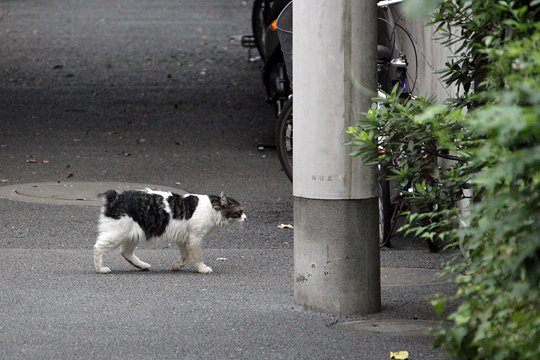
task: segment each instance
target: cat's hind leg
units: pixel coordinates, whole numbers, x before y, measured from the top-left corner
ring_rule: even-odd
[[[123,243],[121,254],[124,258],[128,262],[135,267],[143,271],[146,271],[150,269],[151,265],[142,261],[136,256],[134,255],[134,251],[139,241],[129,240]]]
[[[185,266],[188,263],[189,259],[189,253],[186,245],[184,241],[177,241],[176,244],[180,253],[180,257],[172,263],[172,270],[179,270]]]
[[[121,244],[122,240],[107,234],[100,234],[93,248],[93,253],[94,265],[97,273],[102,273],[104,274],[112,272],[110,268],[103,265],[103,255],[108,252],[115,249]]]

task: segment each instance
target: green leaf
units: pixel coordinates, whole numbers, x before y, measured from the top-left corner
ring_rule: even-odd
[[[449,300],[446,298],[442,298],[444,299],[436,299],[431,301],[431,304],[435,313],[439,316],[441,316],[446,309],[448,305]]]

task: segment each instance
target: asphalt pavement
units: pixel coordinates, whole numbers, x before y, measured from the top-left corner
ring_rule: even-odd
[[[258,62],[247,62],[247,51],[239,46],[239,35],[250,33],[251,1],[122,0],[108,1],[29,0],[0,2],[0,187],[21,187],[27,184],[122,183],[149,184],[196,193],[217,194],[223,191],[244,205],[248,218],[244,224],[216,232],[205,240],[205,262],[215,270],[211,275],[198,274],[190,267],[176,273],[168,270],[177,253],[175,247],[165,243],[143,244],[137,254],[152,265],[152,271],[138,272],[114,252],[105,259],[114,272],[105,276],[94,272],[91,255],[99,208],[91,204],[66,204],[51,197],[46,202],[0,196],[0,359],[389,359],[391,351],[408,350],[411,359],[444,359],[442,351],[432,349],[431,334],[411,331],[398,320],[410,323],[437,320],[427,300],[435,293],[453,291],[450,282],[430,276],[449,255],[430,253],[420,241],[396,240],[394,248],[380,251],[383,269],[382,312],[370,315],[342,316],[306,312],[293,300],[293,230],[277,228],[281,224],[293,224],[292,189],[273,148],[273,108],[265,103]],[[366,321],[369,329],[359,330],[352,321]]]

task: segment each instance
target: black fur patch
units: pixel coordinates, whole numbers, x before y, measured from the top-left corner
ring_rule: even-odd
[[[172,212],[173,219],[188,220],[191,218],[197,207],[199,201],[198,197],[190,195],[185,197],[183,197],[177,194],[174,194],[166,200],[170,203],[169,204]]]
[[[215,210],[221,210],[222,207],[220,197],[215,195],[209,195],[209,198],[211,202],[212,206]]]
[[[104,207],[104,215],[114,219],[119,219],[125,215],[131,217],[143,230],[147,239],[155,236],[159,236],[163,234],[170,220],[170,215],[165,211],[165,207],[163,201],[163,196],[156,194],[150,194],[143,191],[126,191],[119,193],[113,190],[109,190],[103,194],[99,194],[106,199]]]

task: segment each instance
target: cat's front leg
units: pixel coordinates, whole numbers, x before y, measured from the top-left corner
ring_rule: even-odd
[[[172,266],[172,270],[179,270],[185,266],[188,263],[189,259],[189,255],[187,247],[184,240],[181,241],[177,241],[176,244],[180,253],[180,257],[175,261],[173,262]]]
[[[211,267],[207,266],[202,259],[202,253],[201,246],[202,238],[190,238],[187,247],[192,263],[196,270],[200,273],[210,273],[213,271]]]

